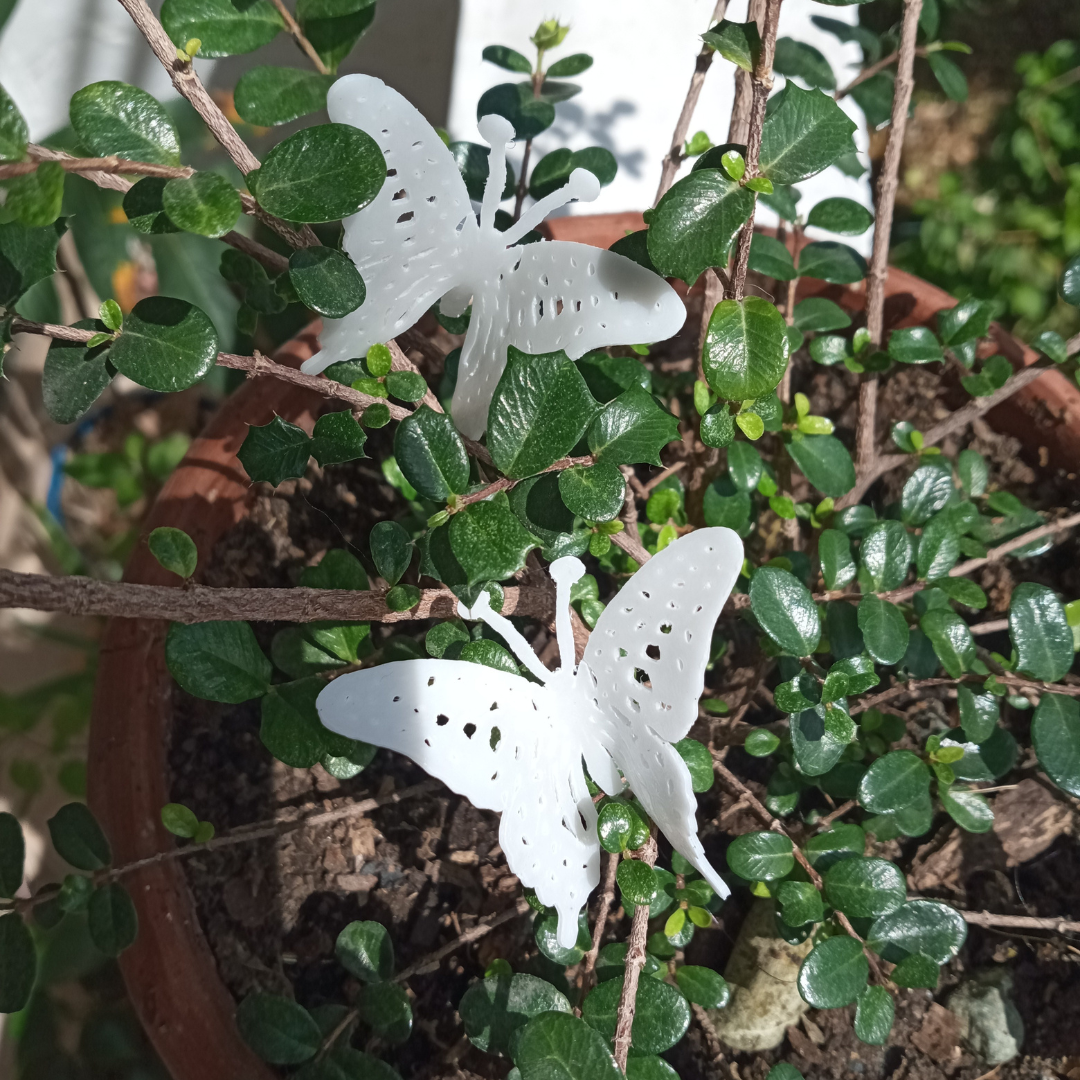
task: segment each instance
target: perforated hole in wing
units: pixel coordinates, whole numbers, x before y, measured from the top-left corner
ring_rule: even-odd
[[[476,724],[469,722],[464,725],[463,731],[467,738],[471,739],[476,730]]]
[[[444,714],[438,714],[436,722],[439,727],[447,725],[449,722],[449,717]]]

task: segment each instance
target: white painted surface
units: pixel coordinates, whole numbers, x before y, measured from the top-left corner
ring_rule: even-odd
[[[660,6],[653,0],[562,0],[550,9],[520,0],[462,0],[448,126],[453,138],[477,141],[476,102],[489,86],[522,78],[482,60],[482,49],[489,44],[505,44],[532,58],[535,50],[528,39],[542,18],[556,16],[573,27],[564,44],[550,55],[549,62],[574,52],[589,52],[596,60],[592,68],[570,80],[582,86],[582,94],[557,106],[557,122],[535,141],[533,162],[556,147],[605,146],[616,155],[620,172],[595,203],[574,208],[575,213],[602,213],[644,209],[653,203],[663,158],[682,105],[700,46],[700,34],[708,29],[715,0],[668,0]],[[849,22],[857,21],[857,7],[828,6],[808,0],[785,0],[781,8],[779,33],[816,46],[831,63],[841,85],[847,82],[861,55],[857,44],[842,44],[810,22],[813,14]],[[689,133],[704,129],[715,142],[725,142],[734,91],[734,65],[717,56],[708,74]],[[867,175],[856,181],[832,168],[799,185],[803,215],[821,198],[842,195],[872,206]],[[859,126],[855,139],[865,166],[867,137],[860,109],[848,98],[842,104]],[[746,21],[747,0],[733,0],[726,16],[734,21]],[[844,240],[867,254],[872,233]],[[764,207],[759,218],[768,225],[776,218]],[[510,157],[516,168],[520,163],[520,151]]]

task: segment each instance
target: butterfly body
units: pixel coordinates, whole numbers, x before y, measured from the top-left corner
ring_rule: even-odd
[[[578,912],[599,880],[597,816],[583,770],[609,796],[624,792],[624,780],[671,843],[725,897],[729,889],[708,862],[696,832],[696,801],[687,767],[672,744],[685,736],[696,717],[713,626],[742,565],[742,543],[731,529],[700,529],[677,540],[636,573],[600,615],[581,663],[547,671],[511,622],[490,610],[486,594],[462,617],[481,618],[500,633],[537,681],[466,662],[431,659],[397,662],[340,676],[322,690],[317,705],[323,724],[335,732],[403,753],[480,807],[501,812],[500,842],[511,870],[559,915],[558,940],[566,948],[576,939]],[[568,556],[549,567],[557,588],[556,622],[561,656],[573,658],[568,589],[585,571],[580,561]]]
[[[335,362],[366,354],[368,348],[408,329],[439,299],[446,314],[461,315],[472,299],[473,310],[462,354],[451,414],[467,436],[479,439],[486,427],[488,407],[511,344],[525,352],[546,353],[564,349],[572,360],[604,346],[664,340],[680,330],[686,310],[675,292],[660,276],[613,252],[558,240],[517,245],[552,210],[574,199],[594,200],[600,184],[587,170],[575,170],[566,186],[534,205],[504,233],[493,225],[505,175],[505,155],[514,130],[501,116],[481,118],[481,135],[490,142],[489,175],[479,222],[451,152],[417,110],[380,80],[363,74],[339,78],[327,95],[330,120],[362,128],[376,140],[387,163],[387,180],[373,202],[344,221],[344,246],[365,281],[368,296],[362,305],[341,320],[325,320],[321,352],[304,364],[303,371],[313,375]]]

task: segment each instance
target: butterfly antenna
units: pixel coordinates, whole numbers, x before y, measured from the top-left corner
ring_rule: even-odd
[[[561,670],[572,672],[576,665],[576,652],[571,619],[571,588],[585,573],[585,566],[577,557],[567,556],[556,560],[549,566],[549,573],[556,585],[556,635],[560,656]]]
[[[507,231],[502,234],[507,247],[511,246],[543,222],[546,217],[555,210],[573,201],[592,202],[598,197],[600,190],[600,183],[594,174],[585,169],[579,168],[573,171],[567,184],[542,199],[529,208]],[[489,187],[492,182],[489,175]],[[485,203],[488,195],[485,191]]]
[[[494,229],[494,221],[497,208],[501,200],[506,178],[506,152],[508,145],[512,144],[514,133],[513,125],[502,116],[491,114],[480,119],[478,125],[481,136],[490,146],[488,177],[485,186],[481,209],[480,224],[482,229]]]
[[[481,592],[471,609],[467,608],[459,600],[458,613],[461,618],[482,621],[502,636],[518,660],[527,667],[529,671],[541,681],[546,683],[553,674],[543,666],[528,642],[507,618],[492,610],[487,592]]]

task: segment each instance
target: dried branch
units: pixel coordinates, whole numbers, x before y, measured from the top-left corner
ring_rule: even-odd
[[[282,16],[287,30],[300,48],[312,62],[318,72],[323,75],[332,74],[331,70],[323,61],[311,43],[306,37],[295,19],[282,0],[270,0]]]
[[[1080,933],[1080,922],[1056,918],[1024,916],[997,915],[989,912],[972,912],[958,909],[958,912],[968,924],[988,928],[1008,928],[1026,930],[1044,930],[1060,934],[1073,933]]]
[[[734,97],[727,138],[726,142],[745,145],[747,141],[752,99],[751,73],[737,67],[734,74]],[[747,21],[755,22],[760,36],[764,23],[764,10],[765,0],[751,0],[748,6]]]
[[[632,1029],[636,1008],[636,997],[641,971],[645,962],[650,906],[642,903],[635,908],[628,940],[628,949],[625,962],[625,974],[617,1014],[617,1021],[613,1044],[615,1062],[621,1072],[626,1073],[627,1059],[632,1040]],[[651,837],[635,855],[648,866],[653,867],[657,857],[656,826],[653,824]]]
[[[715,50],[710,45],[704,44],[696,59],[695,67],[685,99],[673,133],[671,146],[662,163],[661,177],[653,205],[657,204],[670,187],[684,158],[683,149],[706,75],[712,63]],[[729,0],[717,0],[710,22],[710,27],[724,18]]]
[[[745,179],[750,179],[759,176],[759,161],[767,98],[773,85],[772,72],[778,26],[780,0],[766,0],[760,52],[751,77],[752,95],[747,142]],[[740,231],[728,296],[739,301],[743,300],[751,242],[753,238],[756,197],[748,219]]]
[[[583,959],[581,970],[581,999],[588,993],[595,981],[595,967],[609,916],[614,905],[615,895],[616,876],[619,863],[619,855],[607,851],[599,905],[594,923],[591,947]]]
[[[872,347],[880,349],[883,337],[883,319],[890,239],[908,111],[914,83],[913,73],[919,17],[923,0],[904,0],[904,10],[898,54],[889,136],[877,188],[873,249],[867,277],[867,326]],[[856,442],[856,462],[860,472],[870,471],[874,462],[878,376],[874,373],[868,375],[860,385]]]

